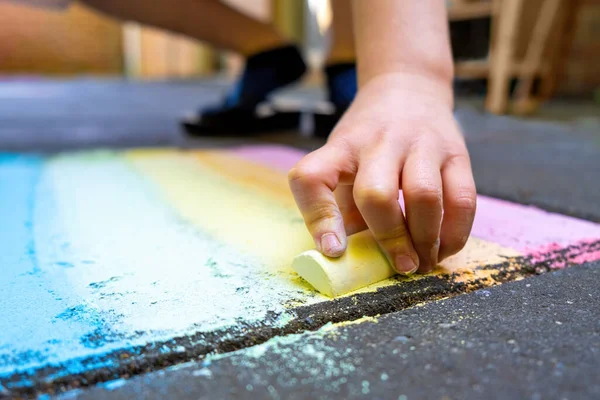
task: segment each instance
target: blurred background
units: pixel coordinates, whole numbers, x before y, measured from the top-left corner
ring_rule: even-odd
[[[524,114],[534,112],[541,102],[556,96],[585,98],[598,102],[600,83],[600,1],[594,0],[448,0],[447,4],[455,60],[458,93],[484,95],[487,110],[497,114],[515,112]],[[194,40],[138,24],[113,20],[75,2],[66,12],[55,12],[0,1],[0,80],[30,79],[34,77],[66,78],[86,76],[103,77],[122,77],[133,80],[162,80],[207,78],[216,75],[231,77],[238,72],[243,62],[239,57]],[[301,43],[312,67],[317,71],[327,47],[327,30],[332,17],[328,0],[222,0],[259,20],[271,21],[283,32]],[[322,78],[315,71],[308,80],[308,84],[319,84]]]

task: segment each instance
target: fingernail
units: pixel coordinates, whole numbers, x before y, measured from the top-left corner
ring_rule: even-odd
[[[321,251],[326,255],[330,256],[334,256],[338,255],[343,251],[341,243],[336,234],[332,233],[327,233],[321,236]]]
[[[406,255],[401,255],[396,258],[396,269],[398,273],[408,275],[416,272],[418,267],[415,263],[412,258]]]

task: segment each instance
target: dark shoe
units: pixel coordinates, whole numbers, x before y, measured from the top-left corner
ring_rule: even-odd
[[[245,136],[267,131],[296,129],[299,123],[300,113],[279,112],[275,113],[271,111],[266,114],[261,111],[259,106],[267,101],[267,96],[274,91],[297,81],[303,76],[306,70],[306,65],[297,47],[293,46],[286,46],[259,53],[248,58],[244,71],[234,87],[220,106],[209,108],[202,110],[197,117],[183,122],[184,128],[192,135],[199,136],[224,135]]]
[[[205,137],[246,137],[268,132],[277,131],[296,130],[300,125],[300,112],[277,112],[262,116],[256,113],[255,110],[232,109],[223,112],[218,116],[213,116],[207,119],[195,119],[185,120],[181,123],[190,136]]]

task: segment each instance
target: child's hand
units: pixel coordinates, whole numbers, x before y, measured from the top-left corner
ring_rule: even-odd
[[[328,256],[340,256],[346,249],[347,235],[369,228],[399,273],[428,272],[441,260],[459,251],[465,244],[470,233],[476,208],[476,191],[467,150],[462,136],[453,117],[451,89],[425,77],[399,74],[384,74],[372,79],[361,88],[354,103],[339,123],[325,146],[305,157],[290,172],[289,178],[292,191],[318,249]],[[406,218],[398,202],[401,187],[406,206]]]

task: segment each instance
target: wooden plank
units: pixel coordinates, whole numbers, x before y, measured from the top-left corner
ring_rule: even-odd
[[[590,1],[580,0],[570,0],[563,8],[563,16],[561,30],[559,37],[559,42],[554,44],[550,55],[551,63],[551,67],[549,71],[541,82],[539,93],[541,99],[547,99],[552,96],[557,87],[558,80],[565,75],[564,73],[566,69],[568,57],[574,55],[571,50],[575,35],[576,21],[578,15],[581,8],[584,4],[590,4]],[[594,0],[596,4],[600,4],[600,0]]]
[[[455,76],[460,78],[483,79],[488,78],[490,73],[490,64],[488,60],[469,60],[465,61],[460,61],[455,63]],[[509,66],[509,74],[510,78],[520,75],[525,67],[523,63],[515,62]],[[544,75],[549,73],[549,65],[544,63],[537,69],[537,74]]]
[[[7,74],[74,75],[79,74],[120,75],[123,71],[122,46],[122,31],[119,23],[78,3],[74,4],[64,12],[53,12],[35,7],[29,7],[9,2],[0,1],[0,73]]]
[[[535,75],[543,61],[542,57],[548,44],[548,39],[557,19],[558,12],[561,7],[562,0],[546,0],[543,4],[530,41],[528,45],[525,57],[520,73],[520,79],[515,92],[515,96],[518,102],[515,106],[515,111],[530,112],[529,102],[528,100],[531,96],[531,92]]]
[[[143,78],[157,79],[176,78],[190,78],[214,72],[215,53],[211,46],[205,45],[187,37],[151,27],[142,26],[140,30],[139,60],[138,77]]]
[[[509,83],[511,68],[513,61],[514,51],[520,16],[524,4],[524,0],[503,0],[500,9],[500,14],[497,15],[498,23],[497,30],[493,31],[492,40],[494,41],[491,53],[490,77],[488,84],[488,97],[486,100],[486,107],[488,111],[497,114],[503,114],[506,110],[508,105]],[[494,20],[493,25],[497,24]]]
[[[488,77],[490,68],[488,60],[469,60],[465,61],[455,62],[455,76],[462,78],[482,79]]]

